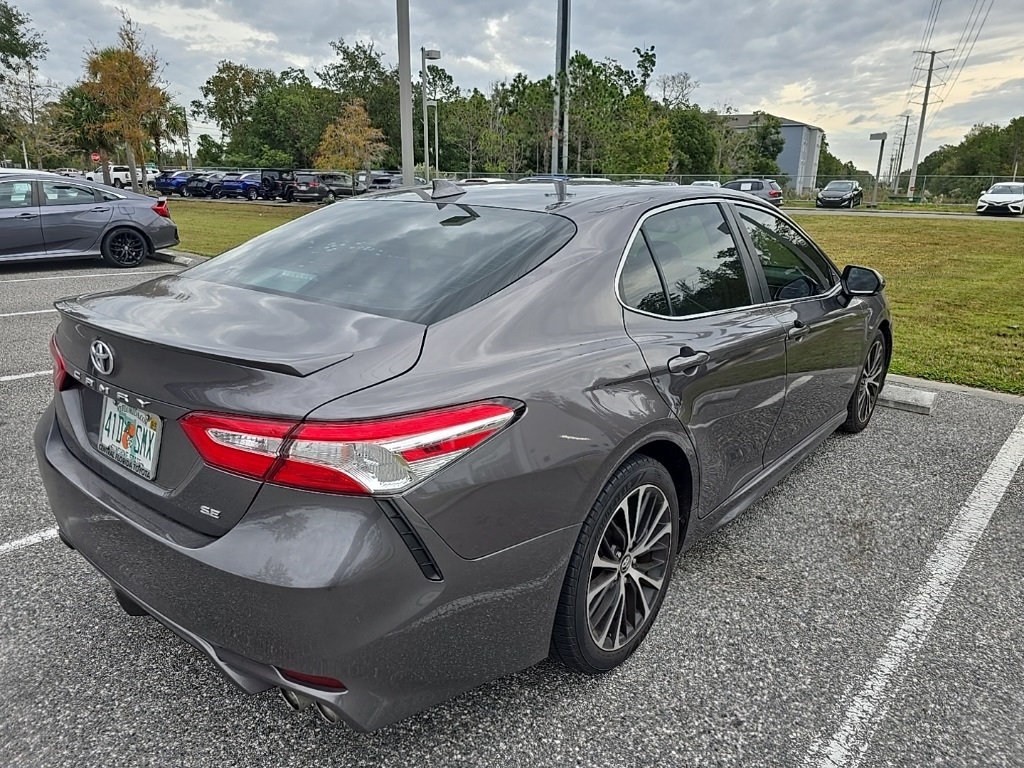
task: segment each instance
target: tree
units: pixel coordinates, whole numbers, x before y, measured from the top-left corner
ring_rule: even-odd
[[[446,163],[446,167],[467,167],[470,175],[474,175],[474,169],[479,167],[481,152],[489,130],[490,109],[486,96],[476,88],[468,97],[454,100],[447,104],[443,114],[443,133],[445,137],[445,148],[455,146],[462,156],[458,165]],[[446,155],[451,153],[446,148]]]
[[[655,82],[657,90],[660,94],[660,101],[663,106],[670,109],[680,108],[689,105],[689,96],[699,87],[700,83],[692,78],[686,71],[660,75]]]
[[[358,101],[345,106],[340,117],[325,129],[318,148],[316,162],[316,168],[353,170],[360,169],[369,170],[374,162],[380,159],[387,147],[383,139],[383,132],[372,126],[362,102]]]
[[[262,96],[278,84],[277,76],[270,70],[256,68],[226,60],[218,62],[216,73],[209,77],[199,89],[205,100],[193,100],[190,105],[193,117],[204,118],[217,125],[224,139],[230,140],[236,138],[235,133],[249,118],[251,111]]]
[[[41,35],[30,27],[31,18],[4,0],[0,0],[0,83],[5,80],[5,70],[18,70],[24,65],[45,57],[48,49]]]
[[[781,121],[776,117],[761,111],[755,111],[754,118],[746,132],[746,143],[749,153],[747,166],[750,173],[770,175],[779,173],[777,159],[786,144],[781,132]]]
[[[717,140],[703,112],[696,105],[673,110],[669,117],[669,127],[672,137],[673,164],[675,173],[687,175],[715,174],[719,171],[716,166]]]
[[[91,50],[86,61],[86,80],[82,87],[103,106],[105,122],[101,129],[120,138],[128,147],[127,155],[133,190],[139,192],[136,161],[145,159],[144,147],[147,137],[144,125],[149,115],[160,110],[166,95],[159,85],[161,64],[154,50],[146,48],[140,27],[132,21],[126,12],[122,11],[122,24],[118,33],[119,46]]]
[[[603,169],[606,173],[621,174],[663,174],[667,172],[672,150],[672,137],[668,119],[658,114],[655,106],[643,91],[637,90],[627,96],[619,113],[615,133],[610,141],[609,153]]]
[[[9,75],[0,85],[0,95],[6,115],[6,132],[14,143],[22,144],[26,155],[38,170],[43,168],[45,158],[64,155],[69,147],[60,124],[56,121],[55,98],[59,90],[58,86],[50,80],[38,81],[35,66],[28,62]]]
[[[199,166],[216,166],[221,165],[223,158],[224,150],[223,146],[208,134],[203,134],[198,137],[196,156],[196,161]]]
[[[72,148],[86,154],[96,151],[100,153],[105,182],[110,183],[109,169],[106,160],[108,153],[113,151],[118,139],[103,128],[108,123],[103,105],[80,84],[64,89],[57,102],[57,120],[65,134],[68,145]]]
[[[144,126],[148,139],[153,143],[157,166],[162,166],[163,162],[162,149],[162,142],[172,142],[187,137],[188,126],[184,107],[174,103],[169,94],[163,91],[161,105],[157,110],[147,115],[144,121]]]

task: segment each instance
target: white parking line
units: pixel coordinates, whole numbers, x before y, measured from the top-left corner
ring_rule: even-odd
[[[6,375],[0,376],[0,382],[6,382],[26,379],[49,375],[53,372],[50,370],[44,370],[46,371],[41,371],[18,374]]]
[[[54,527],[46,530],[39,531],[23,538],[0,545],[0,557],[14,551],[28,547],[56,537],[58,534],[58,529]]]
[[[1018,423],[964,504],[925,565],[925,577],[912,598],[904,604],[903,619],[865,683],[848,708],[838,730],[823,750],[817,742],[810,749],[804,764],[821,768],[852,768],[862,761],[875,730],[886,714],[895,694],[893,679],[913,658],[925,640],[951,591],[1016,473],[1024,462],[1024,417]]]
[[[107,277],[128,277],[141,274],[166,274],[175,273],[180,270],[127,270],[122,272],[112,273],[88,273],[69,275],[62,275],[27,278],[10,279],[0,280],[0,284],[29,282],[47,280],[76,279]]]
[[[50,313],[56,313],[57,309],[44,309],[42,310],[25,311],[6,313],[0,313],[0,318],[14,317]]]

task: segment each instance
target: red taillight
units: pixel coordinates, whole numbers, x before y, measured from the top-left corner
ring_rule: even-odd
[[[317,187],[319,186],[319,182],[313,181],[314,182],[310,182],[309,185],[311,187]]]
[[[317,687],[342,691],[346,690],[346,686],[340,681],[334,678],[307,674],[287,669],[277,668],[282,676],[295,682],[310,685]]]
[[[152,206],[152,210],[162,217],[170,218],[170,215],[166,199],[161,198]]]
[[[505,405],[484,403],[388,419],[341,423],[305,422],[301,423],[195,413],[182,418],[182,427],[205,461],[212,466],[284,486],[335,493],[364,494],[399,492],[441,470],[467,451],[494,435],[514,418],[515,410]]]
[[[285,438],[296,425],[290,422],[199,413],[191,413],[181,420],[181,427],[207,464],[255,479],[264,479],[277,460]]]
[[[55,335],[51,337],[49,347],[53,362],[53,367],[52,378],[54,389],[58,392],[70,388],[71,384],[71,379],[68,373],[62,356],[59,349],[56,344]]]
[[[770,190],[769,192],[769,196],[775,198],[773,197],[777,197],[781,196],[781,192],[777,190]]]

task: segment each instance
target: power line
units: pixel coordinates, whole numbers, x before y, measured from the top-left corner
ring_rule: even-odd
[[[969,59],[980,36],[982,30],[993,7],[995,0],[989,0],[989,5],[982,18],[980,9],[971,28],[971,32],[967,32],[969,40],[972,31],[974,36],[970,43],[970,46],[958,61],[954,60],[950,70],[953,75],[951,82],[943,89],[938,100],[940,102],[933,114],[928,124],[929,129],[941,109],[945,99],[953,90]],[[982,0],[982,10],[984,7],[984,0]]]
[[[932,0],[921,38],[915,53],[917,57],[912,66],[910,80],[902,102],[907,106],[911,103],[910,99],[914,88],[917,84],[925,55],[924,51],[928,49],[941,8],[942,0]]]

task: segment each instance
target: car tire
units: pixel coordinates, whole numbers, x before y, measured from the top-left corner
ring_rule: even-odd
[[[251,188],[247,191],[246,196],[248,200],[253,201],[257,200],[259,194],[257,188]]]
[[[324,202],[330,204],[336,202],[336,196],[333,191],[329,191],[324,197]]]
[[[187,187],[183,187],[180,194],[184,198],[188,198],[192,197],[192,193]]]
[[[841,425],[840,430],[849,433],[859,433],[868,426],[877,404],[878,398],[884,386],[889,364],[890,352],[885,334],[878,330],[870,346],[855,387],[854,391],[848,404],[846,421]]]
[[[136,229],[129,227],[119,227],[110,231],[102,240],[101,251],[103,260],[112,267],[121,268],[132,268],[137,267],[145,261],[151,254],[151,247],[145,236]]]
[[[114,187],[118,189],[122,189],[124,185],[121,181],[120,179],[114,179],[113,184]]]
[[[636,650],[653,624],[667,592],[678,547],[679,529],[678,501],[673,480],[663,465],[648,456],[636,455],[624,463],[608,481],[585,520],[570,559],[557,610],[551,642],[551,655],[569,667],[588,674],[603,673],[620,665]]]
[[[213,199],[220,199],[222,196],[222,192],[220,187],[214,187],[210,194]]]

